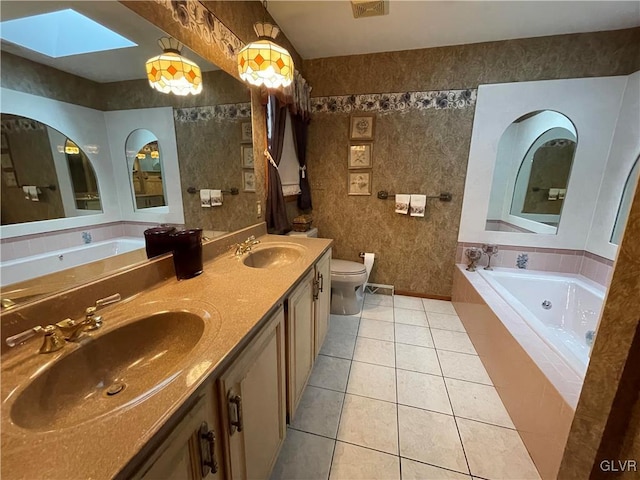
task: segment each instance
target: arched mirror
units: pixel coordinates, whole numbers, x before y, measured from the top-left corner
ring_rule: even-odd
[[[565,201],[574,156],[577,145],[577,132],[571,120],[563,114],[552,111],[535,111],[520,117],[507,128],[500,139],[494,171],[489,209],[485,230],[530,233],[556,234],[559,225],[563,206]]]
[[[131,184],[135,208],[136,210],[157,207],[166,206],[166,199],[163,179],[162,154],[157,137],[147,129],[136,129],[128,137],[126,143],[126,153],[127,161],[131,174]]]
[[[83,149],[91,146],[81,147],[62,133],[36,120],[21,116],[2,113],[0,123],[2,180],[1,197],[1,224],[5,225],[95,214],[102,212],[102,208],[96,175],[89,158]]]
[[[640,171],[640,155],[636,160],[630,172],[626,181],[613,230],[610,242],[616,245],[620,243],[629,213]]]

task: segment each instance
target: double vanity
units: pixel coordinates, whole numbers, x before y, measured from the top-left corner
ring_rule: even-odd
[[[63,341],[62,347],[50,353],[38,353],[43,338],[33,338],[13,348],[2,347],[2,478],[268,478],[285,437],[287,420],[292,419],[329,325],[331,240],[267,235],[263,223],[214,240],[204,245],[204,273],[192,279],[176,282],[169,255],[45,299],[12,309],[2,315],[3,343],[6,337],[40,325],[55,324],[68,316],[78,322],[85,320],[85,310],[99,299],[119,293],[123,299],[93,314],[102,316],[102,325],[95,331],[83,328],[75,341]],[[237,246],[253,234],[259,241]]]

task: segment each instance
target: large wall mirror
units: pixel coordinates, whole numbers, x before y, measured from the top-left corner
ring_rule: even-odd
[[[486,230],[520,233],[556,234],[567,194],[567,189],[577,143],[577,132],[571,120],[561,113],[550,111],[534,111],[518,118],[506,129],[499,141],[492,182],[490,202],[486,224]]]
[[[640,173],[640,156],[638,156],[633,165],[625,183],[613,230],[610,241],[612,244],[619,245],[622,238],[622,236],[631,207],[631,205]]]
[[[12,94],[9,108],[9,95],[0,99],[2,118],[2,237],[4,252],[14,253],[23,248],[19,242],[66,232],[78,246],[91,240],[91,230],[111,227],[126,232],[138,227],[135,234],[142,241],[141,229],[165,223],[204,228],[209,237],[226,234],[260,221],[256,214],[256,187],[253,166],[246,161],[252,150],[250,91],[247,86],[185,46],[181,53],[201,66],[204,87],[199,95],[179,96],[157,92],[149,86],[145,69],[146,60],[161,53],[157,40],[168,35],[118,2],[36,1],[2,3],[1,21],[16,20],[71,9],[128,40],[131,44],[119,48],[51,55],[3,37],[1,42],[2,88]],[[30,300],[82,283],[141,261],[140,255],[129,254],[111,269],[102,259],[89,259],[89,264],[55,277],[33,275],[28,284],[2,286],[2,299],[7,292],[31,291],[22,298]],[[201,190],[222,190],[223,204],[205,208],[201,206]],[[40,32],[24,24],[22,38],[39,37]],[[22,186],[36,187],[36,200],[26,199]],[[29,131],[4,130],[14,124],[31,126]],[[75,47],[86,47],[88,42],[76,37]],[[25,249],[19,256],[28,258],[34,253]],[[23,166],[18,162],[24,157],[29,163]],[[52,249],[62,247],[48,241]],[[61,34],[74,29],[60,28]]]
[[[1,113],[0,125],[2,170],[1,207],[1,224],[6,225],[71,217],[102,212],[98,183],[94,169],[87,155],[75,142],[56,130],[36,120],[21,116]]]

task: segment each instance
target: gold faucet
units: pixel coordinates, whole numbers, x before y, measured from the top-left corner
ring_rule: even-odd
[[[251,251],[252,247],[260,243],[260,241],[255,239],[253,235],[249,237],[245,241],[241,243],[235,244],[235,256],[239,257],[248,252]]]
[[[65,339],[69,341],[76,341],[84,331],[89,330],[89,331],[99,329],[102,325],[102,317],[95,314],[98,309],[121,300],[120,294],[118,293],[96,301],[95,306],[88,307],[85,312],[85,317],[82,321],[76,322],[68,318],[55,324],[60,329]]]
[[[54,325],[40,326],[36,326],[18,334],[7,338],[5,343],[10,347],[14,347],[37,335],[42,334],[44,335],[43,343],[38,353],[51,353],[60,350],[65,344],[65,340],[70,341],[74,341],[78,339],[82,332],[86,330],[94,330],[101,327],[102,323],[102,317],[94,315],[97,310],[107,305],[117,302],[121,300],[121,295],[117,293],[108,297],[96,301],[95,305],[86,309],[85,313],[85,317],[82,321],[76,322],[68,318]]]
[[[2,298],[1,301],[1,308],[4,309],[9,309],[15,306],[16,306],[16,304],[12,299],[8,298]]]

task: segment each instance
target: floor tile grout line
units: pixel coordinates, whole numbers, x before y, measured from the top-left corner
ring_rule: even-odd
[[[460,431],[457,419],[456,420],[455,412],[449,391],[446,383],[443,376],[443,381],[445,388],[446,393],[450,404],[451,410],[453,414],[454,423],[456,427],[456,429],[465,460],[470,476],[473,476],[470,466],[469,461],[462,437]],[[439,356],[436,348],[436,355],[441,371],[443,366],[441,366]]]
[[[392,304],[394,308],[392,313],[394,322],[393,330],[393,334],[394,356],[394,371],[395,381],[396,403],[395,409],[396,411],[397,439],[398,464],[399,474],[399,479],[402,480],[402,463],[400,458],[401,450],[400,428],[399,413],[399,390],[398,379],[397,356],[397,350],[395,322],[395,300],[392,295]]]
[[[356,332],[356,342],[354,342],[354,350],[352,353],[352,358],[349,365],[349,370],[347,376],[347,383],[345,387],[345,392],[343,396],[343,399],[338,420],[337,428],[334,441],[334,446],[331,457],[327,478],[327,480],[330,478],[333,466],[333,462],[335,455],[335,451],[337,447],[338,437],[339,434],[341,421],[347,394],[346,391],[348,389],[352,365],[353,365],[353,357],[355,353],[355,349],[357,341],[357,334],[359,331],[362,317],[361,314],[358,318],[358,326]],[[363,300],[363,304],[360,306],[361,308],[360,313],[364,307],[364,299]]]
[[[465,473],[460,471],[445,467],[432,463],[427,462],[400,455],[400,460],[404,459],[408,460],[425,465],[431,466],[442,470],[468,476],[471,478],[471,476],[469,473]],[[482,477],[474,477],[479,479],[480,480],[489,480]]]

